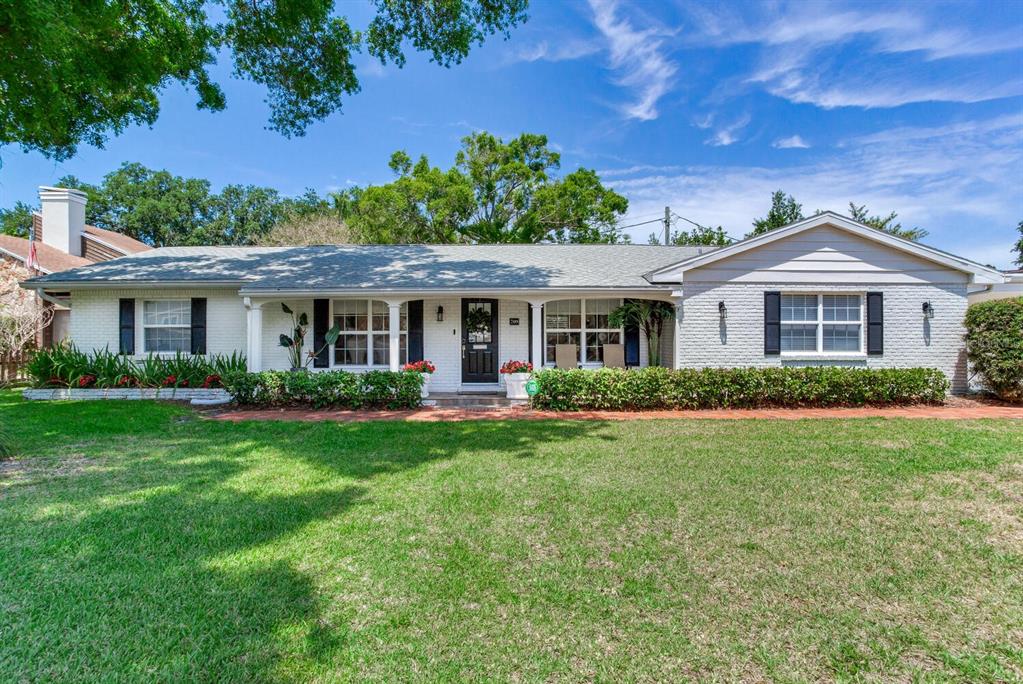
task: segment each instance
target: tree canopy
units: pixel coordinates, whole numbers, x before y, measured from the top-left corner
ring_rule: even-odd
[[[32,217],[33,207],[22,201],[18,201],[11,209],[0,209],[0,233],[20,237],[27,238],[32,224]]]
[[[391,183],[354,188],[325,197],[311,190],[298,197],[285,197],[272,188],[249,185],[227,185],[216,193],[207,179],[185,177],[127,162],[94,185],[69,175],[58,180],[58,186],[82,190],[87,195],[86,222],[99,227],[120,232],[154,246],[347,243],[570,242],[619,242],[627,239],[616,226],[628,207],[627,199],[603,186],[595,171],[582,168],[559,178],[560,156],[549,148],[545,135],[524,134],[508,142],[484,132],[465,137],[454,166],[445,170],[431,165],[425,156],[415,162],[403,151],[393,153],[390,166],[396,177]],[[0,212],[0,231],[27,237],[33,207],[21,202]]]
[[[874,228],[907,240],[918,241],[927,236],[929,232],[918,227],[910,228],[903,228],[901,222],[896,221],[897,213],[893,211],[886,216],[875,215],[871,216],[865,205],[856,205],[850,201],[850,217]]]
[[[497,32],[505,36],[526,18],[526,0],[372,0],[374,15],[364,30],[353,29],[348,19],[335,13],[335,0],[147,0],[84,2],[69,0],[20,0],[0,4],[0,144],[17,144],[60,160],[72,156],[80,143],[102,146],[107,137],[135,124],[151,125],[159,118],[159,92],[174,82],[194,89],[199,109],[220,110],[226,106],[225,94],[209,73],[220,51],[231,53],[235,76],[265,85],[270,113],[269,127],[287,136],[302,135],[308,125],[340,110],[344,98],[360,91],[353,58],[364,49],[382,63],[406,64],[405,45],[428,54],[431,61],[446,67],[459,63],[473,47]]]
[[[627,199],[602,184],[595,171],[582,168],[559,178],[560,155],[549,147],[546,136],[525,133],[507,142],[484,131],[464,137],[453,167],[446,170],[432,166],[424,155],[414,162],[404,150],[393,154],[389,165],[397,177],[391,183],[348,190],[337,199],[348,226],[363,243],[451,243],[620,242],[626,239],[617,223],[628,209]]]
[[[753,221],[754,229],[744,237],[748,238],[762,234],[805,218],[802,212],[802,205],[795,201],[794,197],[779,190],[772,193],[771,206],[766,216]],[[866,206],[849,202],[849,216],[853,219],[881,231],[912,241],[917,241],[929,235],[927,230],[917,227],[905,228],[896,220],[898,215],[893,211],[887,215],[871,215]],[[819,209],[814,215],[822,213]]]
[[[732,241],[721,226],[715,227],[706,226],[697,224],[691,230],[677,229],[671,229],[669,245],[723,246],[730,245]],[[656,233],[651,233],[648,239],[648,244],[657,245],[661,244],[661,236]]]
[[[772,195],[770,208],[766,216],[762,218],[754,219],[753,224],[753,230],[744,237],[748,238],[759,235],[803,219],[802,205],[796,202],[792,195],[787,195],[781,190],[777,190]]]
[[[1023,219],[1018,223],[1017,228],[1020,236],[1016,243],[1013,251],[1017,252],[1017,257],[1014,263],[1018,266],[1023,267]]]
[[[282,197],[275,189],[250,185],[227,185],[218,193],[212,191],[209,180],[181,177],[164,170],[153,170],[137,163],[127,163],[106,175],[100,184],[86,183],[73,176],[64,176],[56,185],[81,190],[87,194],[86,223],[122,233],[154,246],[207,245],[252,245],[279,224],[290,219],[320,214],[337,214],[332,202],[312,191],[295,198]],[[0,231],[27,238],[33,207],[19,201],[13,208],[0,211]]]

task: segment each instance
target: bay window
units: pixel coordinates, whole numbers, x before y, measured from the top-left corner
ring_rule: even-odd
[[[816,294],[781,294],[781,353],[858,353],[862,351],[862,296],[855,294],[820,295]]]
[[[143,302],[143,329],[144,349],[146,353],[189,353],[191,348],[191,301],[186,300],[155,300]]]
[[[573,344],[577,346],[579,358],[586,363],[601,363],[603,359],[603,344],[620,344],[622,340],[622,329],[610,327],[609,317],[610,312],[622,304],[620,299],[593,299],[589,300],[564,300],[549,302],[545,305],[545,361],[550,364],[555,363],[555,347],[560,344]]]
[[[345,366],[353,366],[388,367],[390,351],[389,342],[390,331],[388,305],[382,301],[358,299],[360,300],[333,300],[333,321],[341,331],[334,348],[334,365]],[[403,303],[400,308],[399,325],[399,338],[400,342],[399,363],[404,364],[407,360],[408,315],[407,304]]]

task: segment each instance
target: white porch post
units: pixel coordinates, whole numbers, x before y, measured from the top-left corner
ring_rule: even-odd
[[[398,371],[400,367],[400,313],[401,301],[387,300],[389,320],[389,367],[391,371]]]
[[[261,357],[262,345],[262,304],[253,302],[248,297],[244,300],[247,311],[247,369],[251,372],[258,372],[262,370],[262,361]]]
[[[542,367],[544,363],[543,324],[543,312],[542,308],[545,302],[544,300],[533,300],[528,302],[531,306],[531,353],[534,370]]]
[[[680,368],[680,348],[681,328],[683,311],[682,304],[682,290],[676,290],[671,293],[671,301],[674,307],[674,318],[672,322],[674,326],[673,335],[673,357],[671,365],[672,370]]]

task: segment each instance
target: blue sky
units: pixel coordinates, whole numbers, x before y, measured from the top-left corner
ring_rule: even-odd
[[[1023,2],[787,3],[532,1],[529,20],[505,41],[494,37],[459,66],[446,70],[412,54],[404,70],[359,59],[362,92],[348,99],[342,112],[312,126],[305,137],[288,139],[265,129],[268,114],[260,87],[233,79],[226,59],[214,71],[229,97],[226,111],[213,114],[195,109],[195,95],[176,85],[164,91],[160,120],[151,128],[133,128],[100,149],[82,147],[76,157],[60,164],[10,147],[0,150],[0,205],[35,200],[36,188],[69,173],[94,182],[125,160],[211,180],[215,187],[230,183],[268,184],[287,194],[388,181],[387,158],[396,149],[429,156],[434,165],[450,166],[460,138],[475,129],[510,137],[524,131],[545,133],[561,152],[564,171],[589,166],[631,201],[629,223],[661,215],[664,205],[697,222],[722,225],[737,238],[767,209],[770,192],[779,188],[795,195],[807,214],[818,208],[846,212],[849,200],[867,204],[874,213],[898,211],[904,224],[929,229],[928,243],[996,266],[1008,266],[1017,222],[1023,218]],[[357,27],[366,24],[368,5],[338,3]],[[641,242],[655,225],[629,231]]]

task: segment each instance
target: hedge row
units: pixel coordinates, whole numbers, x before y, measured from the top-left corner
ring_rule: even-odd
[[[950,386],[943,373],[935,369],[921,368],[899,369],[866,369],[843,367],[807,367],[803,368],[666,369],[662,368],[581,370],[544,370],[534,375],[539,391],[531,400],[535,408],[550,410],[603,409],[608,410],[746,408],[820,406],[851,406],[942,402]]]
[[[350,409],[373,408],[404,409],[420,407],[421,374],[412,372],[372,371],[361,373],[339,371],[317,372],[295,371],[267,371],[256,373],[239,372],[226,375],[223,379],[224,386],[239,404],[262,407],[310,406],[316,408],[333,408]]]

